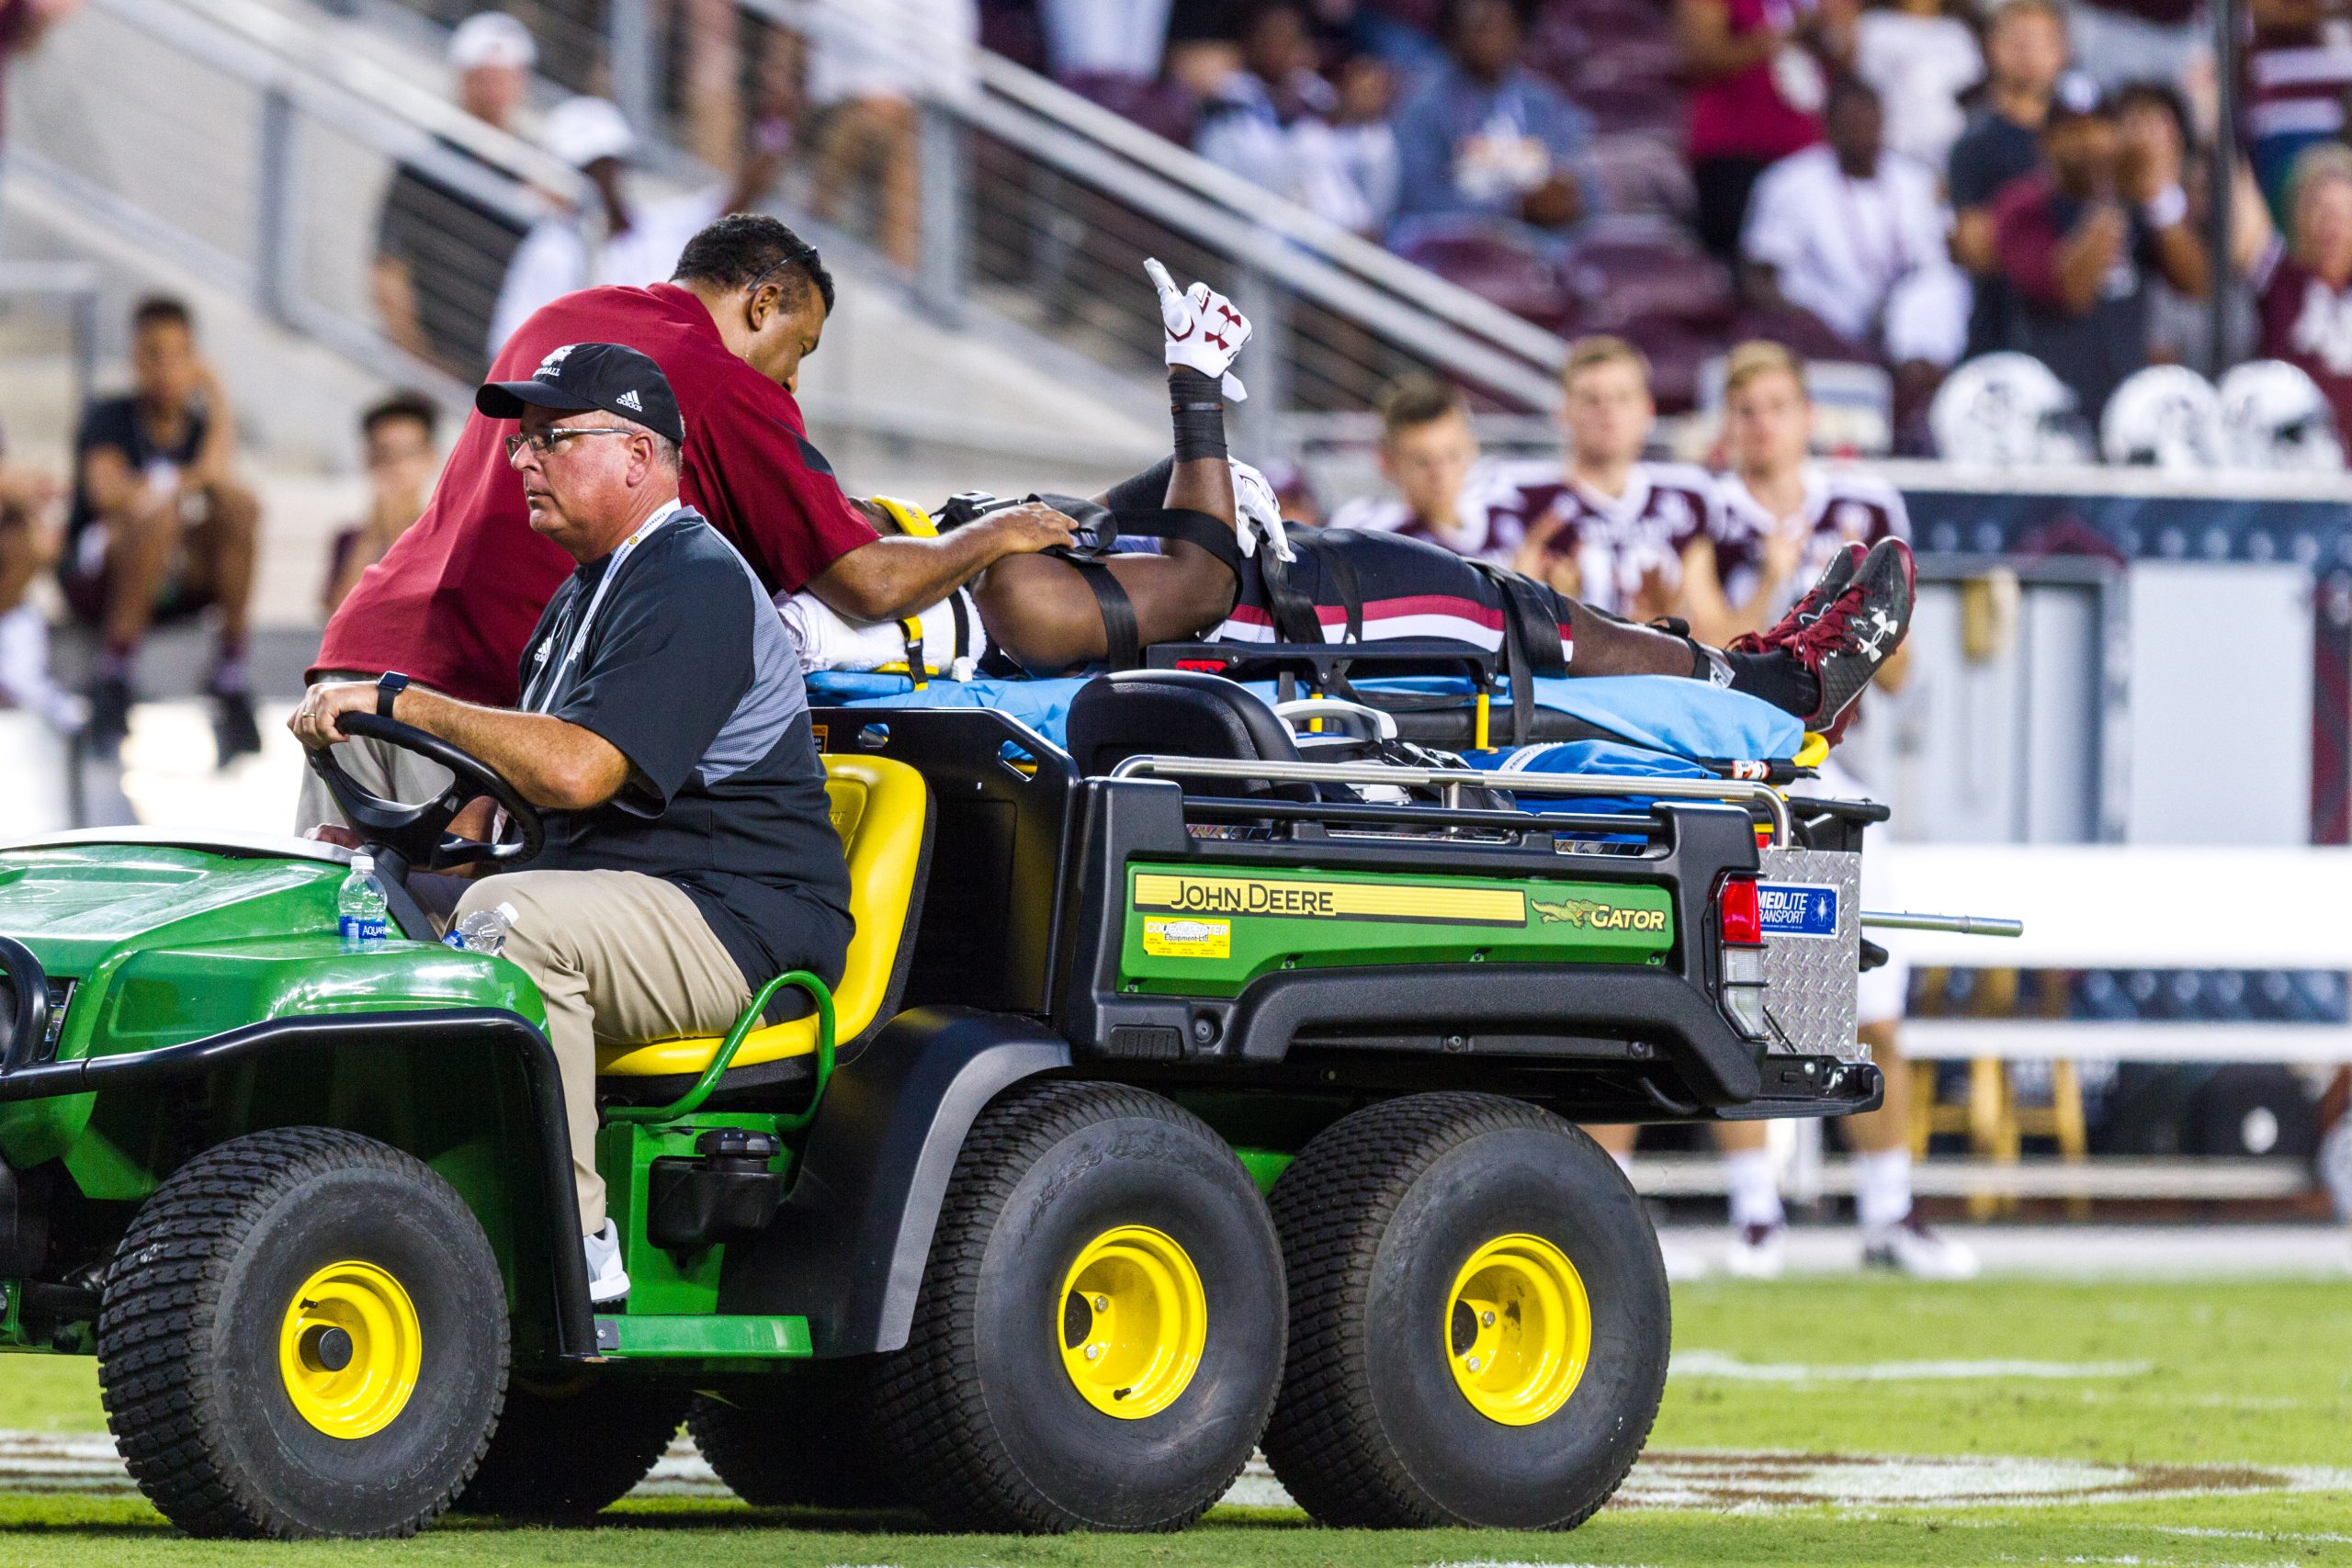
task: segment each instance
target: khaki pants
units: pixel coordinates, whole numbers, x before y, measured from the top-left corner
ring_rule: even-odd
[[[545,1001],[548,1035],[560,1070],[582,1232],[594,1234],[605,1222],[605,1187],[594,1165],[596,1047],[722,1034],[750,1003],[751,990],[739,967],[686,894],[670,882],[641,874],[610,871],[525,871],[489,877],[475,883],[458,903],[458,915],[511,904],[516,916],[503,953],[530,975]]]
[[[354,738],[336,748],[335,760],[361,788],[381,798],[403,804],[416,804],[434,798],[451,782],[450,771],[413,752],[376,740]],[[316,772],[305,766],[299,797],[295,830],[300,836],[322,824],[350,826]],[[319,683],[376,680],[373,674],[347,671],[321,671]]]

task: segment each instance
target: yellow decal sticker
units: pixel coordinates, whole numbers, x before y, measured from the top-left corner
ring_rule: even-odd
[[[1568,899],[1555,903],[1531,898],[1532,907],[1540,915],[1542,925],[1560,924],[1597,931],[1664,931],[1668,919],[1664,910],[1626,908],[1589,900]]]
[[[1225,920],[1149,918],[1145,920],[1142,945],[1147,954],[1161,957],[1222,959],[1230,957],[1230,921]]]
[[[1353,883],[1142,873],[1136,877],[1136,908],[1191,913],[1435,923],[1521,926],[1527,919],[1524,896],[1514,888]]]
[[[812,723],[811,728],[815,750],[820,753],[828,750],[829,725],[822,723]]]

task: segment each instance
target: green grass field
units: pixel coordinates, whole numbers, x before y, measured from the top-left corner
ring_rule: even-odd
[[[186,1542],[136,1499],[0,1494],[0,1564],[117,1568],[226,1562],[302,1568],[332,1563],[675,1565],[1117,1565],[1418,1568],[1430,1564],[1779,1565],[2107,1563],[2239,1568],[2352,1562],[2352,1283],[2067,1284],[2005,1280],[1943,1287],[1836,1278],[1765,1285],[1705,1282],[1677,1292],[1677,1375],[1626,1505],[1567,1536],[1465,1532],[1385,1535],[1321,1531],[1289,1511],[1227,1507],[1177,1538],[1023,1540],[910,1534],[906,1518],[788,1516],[697,1499],[631,1500],[593,1530],[514,1529],[471,1523],[443,1527],[411,1543],[263,1546]],[[102,1427],[88,1362],[0,1360],[0,1428],[75,1433]],[[2004,1459],[2024,1462],[1968,1468],[1830,1461],[1823,1456]],[[1829,1500],[1757,1506],[1777,1475],[1792,1495]],[[2020,1491],[2055,1487],[2059,1500],[2026,1506]],[[1698,1495],[1679,1495],[1657,1477],[1689,1478]]]

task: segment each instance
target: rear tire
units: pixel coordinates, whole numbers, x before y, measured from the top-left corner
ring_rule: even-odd
[[[1640,1453],[1660,1404],[1670,1337],[1668,1295],[1654,1232],[1628,1181],[1606,1154],[1568,1122],[1520,1100],[1447,1092],[1395,1100],[1351,1115],[1313,1139],[1275,1186],[1271,1205],[1286,1250],[1292,1335],[1285,1382],[1263,1445],[1276,1473],[1295,1500],[1322,1524],[1345,1527],[1572,1529],[1611,1496]]]
[[[473,1480],[453,1506],[457,1513],[571,1521],[592,1517],[625,1496],[641,1482],[666,1450],[684,1419],[691,1395],[684,1392],[639,1386],[590,1373],[540,1387],[516,1380],[508,1388],[503,1413]]]
[[[199,1538],[407,1537],[445,1510],[476,1471],[501,1408],[508,1365],[508,1314],[500,1271],[474,1215],[445,1180],[410,1156],[355,1133],[289,1127],[243,1136],[202,1153],[167,1178],[137,1213],[106,1277],[97,1329],[100,1383],[109,1428],[140,1489],[175,1526]]]
[[[1280,1375],[1285,1328],[1280,1250],[1260,1194],[1232,1152],[1200,1121],[1159,1096],[1122,1086],[1052,1082],[1017,1088],[983,1111],[966,1140],[942,1209],[907,1348],[886,1359],[876,1405],[886,1450],[901,1458],[909,1497],[943,1527],[978,1531],[1170,1530],[1188,1525],[1230,1487],[1262,1429]]]
[[[759,1387],[736,1393],[728,1401],[707,1395],[695,1399],[686,1419],[695,1442],[719,1479],[747,1503],[763,1507],[808,1506],[845,1509],[890,1507],[900,1500],[890,1470],[876,1441],[871,1406],[875,1367],[871,1359],[812,1363],[767,1379]]]

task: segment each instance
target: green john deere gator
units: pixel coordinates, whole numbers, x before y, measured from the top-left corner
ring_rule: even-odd
[[[0,862],[0,1347],[97,1358],[109,1427],[145,1495],[183,1529],[214,1537],[401,1536],[450,1509],[538,1517],[593,1515],[641,1480],[684,1419],[719,1475],[752,1503],[908,1506],[958,1529],[1179,1529],[1221,1496],[1256,1447],[1316,1518],[1352,1526],[1573,1527],[1606,1501],[1642,1450],[1667,1371],[1669,1303],[1654,1235],[1634,1191],[1573,1122],[1833,1115],[1877,1104],[1881,1079],[1852,1043],[1860,840],[1875,807],[1792,807],[1758,783],[1529,777],[1302,759],[1289,729],[1243,688],[1208,674],[1140,670],[1091,682],[1071,705],[1065,747],[992,710],[820,709],[834,816],[853,874],[857,938],[837,985],[796,974],[801,1017],[608,1054],[594,1161],[611,1186],[634,1292],[616,1310],[592,1310],[579,1246],[569,1145],[538,996],[511,964],[443,945],[401,886],[405,872],[526,858],[539,833],[532,809],[474,759],[388,719],[345,721],[451,766],[458,782],[421,807],[371,800],[331,774],[392,888],[394,941],[343,952],[334,908],[348,853],[311,841],[94,829],[15,844]],[[503,802],[522,837],[493,848],[446,833],[467,797]]]

